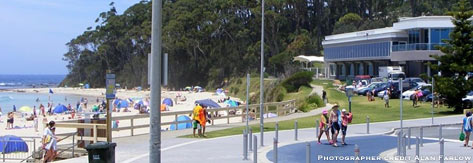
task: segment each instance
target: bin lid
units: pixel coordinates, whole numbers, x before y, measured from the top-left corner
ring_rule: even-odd
[[[86,146],[87,151],[88,150],[93,149],[107,149],[111,147],[116,147],[116,143],[101,142],[97,142],[99,143],[90,144]]]

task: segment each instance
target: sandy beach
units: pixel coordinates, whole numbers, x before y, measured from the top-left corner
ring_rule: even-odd
[[[216,102],[225,97],[221,95],[218,95],[214,92],[203,92],[173,91],[162,91],[162,98],[170,98],[175,102],[174,106],[170,107],[168,112],[181,111],[187,111],[192,110],[195,105],[194,103],[196,100],[207,99],[211,99]],[[37,133],[33,127],[33,121],[26,121],[26,117],[22,117],[20,113],[15,114],[15,120],[14,125],[17,129],[6,129],[6,113],[4,113],[0,119],[0,135],[32,136],[40,136],[44,127],[42,122],[44,117],[41,115],[39,118],[38,132]],[[100,101],[104,98],[105,89],[90,89],[68,88],[53,88],[54,94],[75,95],[89,98],[88,109],[84,110],[86,112],[90,112],[93,105],[97,105],[96,98]],[[125,90],[121,89],[117,91],[116,96],[121,99],[126,99],[130,98],[135,99],[140,99],[149,98],[150,91]],[[30,88],[26,89],[11,90],[13,91],[29,93],[41,93],[45,94],[49,93],[49,88]],[[70,119],[70,114],[58,115],[46,116],[46,121],[54,120],[59,122],[61,121]],[[115,117],[140,114],[135,110],[130,105],[129,109],[132,112],[113,112],[112,116]],[[129,131],[114,131],[113,135],[114,137],[129,136]],[[149,119],[149,118],[136,120],[134,125],[149,124]],[[150,130],[147,128],[143,128],[135,131],[136,134],[146,133]],[[162,122],[169,122],[174,120],[174,117],[168,116],[162,118]],[[119,121],[119,126],[130,126],[130,121]],[[179,94],[187,99],[184,101],[178,100],[176,104],[176,96]],[[69,129],[62,129],[57,132],[59,133],[72,132],[75,130]],[[214,123],[226,123],[226,120],[218,120]],[[163,126],[162,130],[167,130],[169,126]],[[235,118],[230,121],[236,122],[238,118]],[[239,99],[231,97],[233,100],[240,101]],[[224,103],[218,103],[223,107],[224,107]]]

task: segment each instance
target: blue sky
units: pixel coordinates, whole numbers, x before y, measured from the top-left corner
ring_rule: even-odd
[[[65,44],[83,32],[90,26],[95,27],[94,21],[100,13],[109,9],[109,5],[112,0],[0,0],[0,74],[67,74],[66,62],[62,61],[62,56],[67,50]],[[141,0],[114,0],[117,11],[121,13],[132,5]]]

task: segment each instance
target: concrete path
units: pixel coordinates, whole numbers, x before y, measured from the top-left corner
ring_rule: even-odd
[[[322,96],[323,88],[323,86],[322,86],[311,84],[312,90],[313,91],[309,94],[312,95],[315,93],[320,96]]]

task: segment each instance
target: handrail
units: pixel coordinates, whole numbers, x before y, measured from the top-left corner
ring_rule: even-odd
[[[73,132],[75,133],[71,133],[65,137],[59,140],[58,141],[58,142],[68,138],[69,137],[74,136],[79,132]],[[29,160],[27,159],[34,157],[32,156],[36,154],[37,153],[33,153],[33,154],[29,156],[21,161],[19,162],[23,162],[27,160]],[[45,150],[43,148],[42,149],[41,147],[39,151],[36,152],[42,153],[40,152]],[[79,144],[77,142],[74,146],[74,142],[73,142],[73,147],[75,146]],[[64,149],[62,152],[58,153],[58,155],[63,152],[65,151]],[[70,147],[66,149],[67,150],[71,148]],[[42,155],[41,157],[43,157]],[[73,140],[74,141],[74,138]]]

